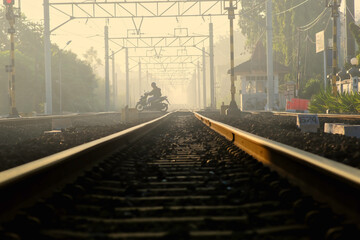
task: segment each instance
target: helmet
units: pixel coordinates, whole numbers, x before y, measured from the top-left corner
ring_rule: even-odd
[[[154,83],[153,81],[151,84],[152,87],[155,87],[156,85],[155,81]]]

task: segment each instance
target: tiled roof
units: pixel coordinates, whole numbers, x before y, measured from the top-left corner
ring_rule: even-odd
[[[252,55],[250,60],[244,62],[234,67],[235,76],[236,75],[241,75],[248,74],[261,73],[266,74],[267,70],[266,57],[266,50],[261,42],[259,42],[256,47],[255,50]],[[282,74],[289,73],[290,71],[288,67],[281,64],[277,62],[274,62],[274,73],[277,74]],[[230,68],[227,73],[230,74]]]

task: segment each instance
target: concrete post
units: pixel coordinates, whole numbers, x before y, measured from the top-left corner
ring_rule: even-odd
[[[105,26],[104,30],[105,40],[105,111],[109,111],[110,100],[110,96],[109,89],[110,91],[109,84],[109,50],[108,31],[108,26]]]
[[[141,61],[139,61],[138,65],[139,63],[139,94],[141,97],[142,93],[141,94],[142,87],[142,83],[141,76],[142,78],[141,69]]]
[[[272,42],[273,38],[272,17],[272,0],[267,0],[266,11],[267,35],[266,39],[267,45],[267,97],[268,111],[272,111],[273,110],[274,98],[274,89],[273,58],[273,44]]]
[[[49,4],[49,0],[44,0],[43,4],[44,6],[44,44],[45,66],[45,83],[46,95],[45,110],[45,114],[50,115],[52,114],[52,76],[51,69],[51,52],[50,31],[50,25]]]
[[[211,102],[210,106],[213,110],[214,109],[216,108],[215,97],[215,89],[214,70],[214,60],[213,34],[213,23],[209,23],[209,50],[210,54],[209,58],[210,62],[210,96]]]
[[[337,45],[337,27],[338,21],[337,21],[339,14],[339,10],[338,12],[339,5],[337,0],[334,0],[332,7],[333,27],[333,47],[332,66],[332,91],[334,96],[338,95],[337,94],[336,79],[337,70],[338,66],[337,57],[338,52]]]
[[[115,74],[115,55],[113,50],[112,53],[112,85],[113,89],[112,96],[113,99],[112,100],[113,110],[115,110],[116,94],[116,87],[115,80],[116,82],[115,77],[116,79]]]
[[[202,57],[203,65],[202,63],[203,67],[202,71],[203,73],[203,104],[205,110],[207,106],[206,97],[206,62],[205,53],[205,49],[203,46],[202,51]]]
[[[198,60],[197,65],[197,74],[198,72],[197,81],[197,96],[198,108],[201,108],[201,97],[200,82],[201,81],[200,78],[200,64]]]
[[[128,56],[128,48],[125,48],[125,56],[126,72],[126,104],[129,108],[130,102],[130,96],[129,79],[129,64],[128,59],[129,61]]]

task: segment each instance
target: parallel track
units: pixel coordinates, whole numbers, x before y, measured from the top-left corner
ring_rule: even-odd
[[[318,117],[324,118],[335,119],[352,120],[360,120],[360,115],[358,114],[318,114],[317,113]],[[310,113],[301,113],[283,112],[271,112],[275,115],[284,116],[292,116],[296,117],[297,115],[306,114],[312,114]],[[260,113],[258,112],[251,112],[254,113]]]
[[[79,148],[80,152],[73,155],[76,151],[39,161],[43,169],[38,171],[35,165],[28,166],[34,173],[26,173],[28,169],[22,168],[24,175],[7,171],[8,176],[0,175],[0,186],[1,196],[13,191],[13,199],[9,195],[1,204],[5,219],[12,215],[19,206],[30,205],[24,201],[19,201],[22,195],[21,191],[46,179],[48,187],[53,188],[57,185],[56,176],[52,180],[48,177],[56,174],[75,175],[72,164],[78,162],[75,173],[81,171],[87,161],[92,159],[90,166],[97,165],[50,197],[33,198],[34,205],[16,214],[14,220],[5,222],[2,226],[1,238],[16,239],[291,239],[326,239],[357,239],[356,222],[356,214],[351,215],[353,224],[349,224],[341,216],[332,213],[327,204],[321,204],[304,194],[286,180],[202,124],[189,113],[176,113],[140,127],[100,141],[101,147],[94,143]],[[221,132],[237,144],[238,135],[233,128],[232,133],[224,132],[217,123],[198,115],[206,124]],[[34,192],[38,196],[49,191],[37,188],[28,191],[29,195]],[[260,145],[271,152],[270,147],[262,142]],[[37,172],[44,174],[40,177],[32,176]],[[345,181],[354,187],[356,181]],[[67,172],[58,169],[67,166]],[[15,195],[13,186],[20,192]]]

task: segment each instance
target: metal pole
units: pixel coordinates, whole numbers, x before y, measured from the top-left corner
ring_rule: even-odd
[[[10,35],[11,48],[10,51],[10,60],[11,64],[10,67],[9,80],[9,84],[10,104],[11,104],[10,108],[9,117],[20,117],[16,108],[15,93],[15,42],[14,38],[15,30],[14,26],[15,24],[15,16],[13,10],[13,6],[11,5],[6,8],[7,12],[6,17],[9,23],[10,27],[8,30],[8,32]]]
[[[117,77],[117,73],[115,73],[115,80],[114,78],[115,82],[114,80],[115,87],[114,100],[115,98],[114,103],[114,107],[115,111],[117,109],[118,93],[118,84]]]
[[[59,50],[59,113],[62,114],[62,63],[61,54],[61,50]]]
[[[332,7],[333,27],[333,43],[332,70],[332,89],[333,95],[337,95],[336,79],[337,67],[337,53],[338,55],[337,46],[337,19],[339,15],[338,9],[339,7],[339,3],[338,5],[337,0],[334,0]]]
[[[50,115],[52,114],[52,89],[51,58],[51,52],[50,31],[50,25],[49,4],[49,0],[44,0],[43,4],[44,6],[44,38],[45,70],[45,75],[46,95],[45,114]]]
[[[272,23],[272,0],[267,0],[266,11],[267,32],[267,86],[267,97],[268,111],[272,111],[274,102],[274,86],[273,65],[273,49],[272,36],[273,32]]]
[[[139,61],[139,94],[141,97],[141,61]]]
[[[349,25],[355,21],[353,18],[354,15],[355,17],[354,4],[354,0],[346,0],[346,23],[347,41],[346,54],[347,58],[347,62],[350,62],[351,58],[353,58],[355,55],[355,40],[351,33],[350,28],[349,30]]]
[[[210,107],[213,109],[217,108],[216,107],[215,98],[215,89],[214,70],[214,51],[213,53],[214,48],[213,43],[213,23],[209,23],[209,49],[210,54],[209,58],[210,62],[210,93],[211,103]]]
[[[300,82],[300,32],[298,29],[298,41],[297,58],[297,78],[296,85],[295,96],[298,97],[299,88]]]
[[[231,74],[231,101],[229,106],[228,113],[229,115],[238,113],[239,111],[238,107],[235,100],[235,95],[236,91],[235,84],[234,62],[234,46],[233,21],[235,17],[234,11],[233,0],[229,0],[228,17],[228,18],[230,22],[230,64],[231,70],[230,68]]]
[[[205,110],[207,106],[206,97],[206,64],[205,53],[205,49],[203,46],[202,51],[202,57],[203,65],[202,63],[203,67],[202,71],[203,73],[203,100],[204,108]]]
[[[107,24],[104,28],[105,42],[105,111],[109,111],[110,98],[109,89],[110,91],[109,84],[109,51],[108,32],[108,28]]]
[[[130,102],[130,96],[129,91],[130,93],[129,84],[129,71],[128,54],[128,48],[125,48],[125,56],[126,60],[125,58],[126,70],[126,105],[129,106]]]
[[[201,97],[200,82],[200,64],[198,60],[197,65],[197,74],[198,72],[197,81],[197,89],[198,93],[197,96],[198,108],[200,108],[201,104]]]
[[[116,94],[115,76],[115,55],[113,50],[112,52],[112,59],[111,57],[112,61],[112,82],[113,92],[112,94],[113,102],[112,104],[114,109],[112,110],[115,110]]]
[[[327,67],[326,52],[326,45],[325,36],[324,38],[324,45],[323,56],[324,72],[324,78],[323,76],[324,82],[324,89],[326,92],[327,84]]]

